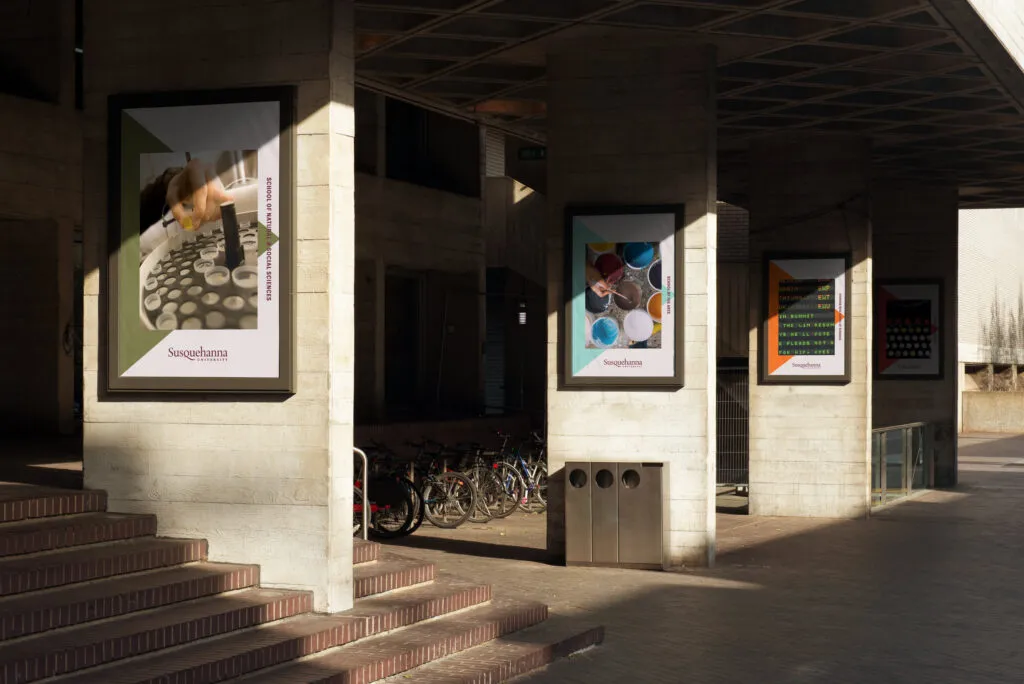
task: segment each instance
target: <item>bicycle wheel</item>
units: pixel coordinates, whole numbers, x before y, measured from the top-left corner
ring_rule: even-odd
[[[363,519],[362,514],[362,508],[364,504],[362,490],[358,487],[354,487],[353,505],[353,536],[361,536]]]
[[[419,487],[412,480],[404,479],[410,488],[414,496],[414,515],[407,534],[411,534],[418,530],[425,519],[425,500]]]
[[[504,461],[492,470],[497,491],[494,506],[490,509],[495,518],[505,518],[519,508],[523,499],[527,494],[527,486],[521,474],[516,467]]]
[[[465,472],[476,489],[476,504],[467,522],[478,524],[488,523],[494,517],[489,509],[488,502],[493,493],[494,485],[490,469],[484,466],[476,466]]]
[[[530,469],[530,485],[525,510],[532,513],[540,513],[545,511],[547,507],[547,496],[548,474],[546,462],[538,462],[535,466]]]
[[[379,538],[389,539],[405,536],[410,528],[415,512],[414,494],[405,481],[399,478],[384,476],[372,479],[369,485],[371,503],[377,508],[371,517],[370,533]]]
[[[453,472],[446,472],[429,478],[423,490],[425,505],[424,512],[426,519],[439,528],[452,529],[461,525],[469,519],[476,505],[476,488],[466,475]]]

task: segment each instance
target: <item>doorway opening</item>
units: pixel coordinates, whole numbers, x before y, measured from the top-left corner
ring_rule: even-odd
[[[716,420],[717,424],[716,447],[716,506],[721,512],[744,513],[748,512],[749,478],[749,366],[747,358],[719,358],[717,369]]]

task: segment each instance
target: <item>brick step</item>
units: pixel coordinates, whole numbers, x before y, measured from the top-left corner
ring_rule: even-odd
[[[40,552],[83,545],[156,535],[157,523],[155,516],[141,515],[122,515],[98,512],[47,518],[28,519],[0,525],[0,557]]]
[[[88,624],[23,639],[0,646],[0,681],[25,683],[200,640],[206,638],[295,616],[312,611],[312,595],[308,592],[282,591],[254,588],[230,594],[205,598],[112,619],[99,626]]]
[[[500,638],[425,665],[408,674],[388,678],[381,684],[397,684],[414,681],[418,684],[499,684],[604,642],[604,627],[592,627],[581,631],[548,621],[505,638]]]
[[[71,674],[50,680],[54,684],[188,684],[221,682],[256,670],[313,654],[349,641],[358,623],[330,616],[307,614],[184,646]]]
[[[186,540],[159,538],[143,538],[134,540],[92,545],[30,555],[20,556],[0,560],[0,596],[5,596],[103,578],[202,560],[206,558],[207,545],[205,540]]]
[[[444,577],[428,583],[408,588],[397,594],[374,596],[357,600],[353,608],[339,615],[361,619],[365,623],[360,637],[378,634],[479,605],[491,600],[491,586],[478,584],[451,577]]]
[[[371,562],[378,560],[381,547],[379,543],[367,541],[357,538],[353,540],[353,564],[359,564]]]
[[[71,490],[42,487],[30,485],[4,484],[0,489],[0,523],[16,522],[22,520],[90,512],[101,512],[106,510],[107,496],[105,492],[94,490]]]
[[[491,596],[487,587],[452,580],[437,582],[394,595],[362,599],[352,611],[330,616],[306,615],[151,654],[72,674],[52,680],[53,684],[193,684],[200,682],[211,684],[280,664],[416,622],[474,606]]]
[[[328,651],[316,657],[258,673],[244,679],[245,684],[349,684],[371,682],[413,669],[433,660],[459,652],[544,621],[547,616],[547,607],[542,604],[496,600],[488,604],[393,633],[371,638]],[[414,673],[408,681],[419,682]]]
[[[354,598],[361,598],[431,581],[435,578],[436,568],[432,563],[410,559],[382,552],[378,561],[358,564],[353,567]]]
[[[185,566],[165,568],[131,575],[113,577],[84,584],[73,585],[22,595],[0,598],[0,641],[127,614],[255,586],[259,584],[259,567],[252,565],[233,565],[202,562]]]

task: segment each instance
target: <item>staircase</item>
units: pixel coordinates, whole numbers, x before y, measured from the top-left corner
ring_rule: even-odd
[[[399,673],[418,684],[494,684],[547,664],[551,660],[602,642],[602,628],[569,634],[546,621],[547,607],[533,602],[492,599],[490,586],[439,575],[433,564],[392,555],[375,543],[354,540],[354,609],[333,615],[313,614],[311,593],[260,588],[258,566],[208,563],[206,540],[157,538],[155,517],[106,513],[106,493],[2,484],[0,488],[0,684],[39,682],[69,684],[207,684],[235,679],[254,684],[371,683]]]

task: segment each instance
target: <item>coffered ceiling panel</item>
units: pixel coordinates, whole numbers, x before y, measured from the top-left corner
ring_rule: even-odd
[[[949,4],[960,0],[356,0],[357,81],[366,87],[500,128],[541,143],[545,133],[544,53],[566,39],[644,40],[646,36],[678,35],[681,42],[712,43],[719,47],[719,167],[726,181],[742,193],[744,154],[752,139],[788,129],[858,133],[872,138],[879,173],[959,183],[965,206],[1024,205],[1024,109],[972,46],[947,18]]]

